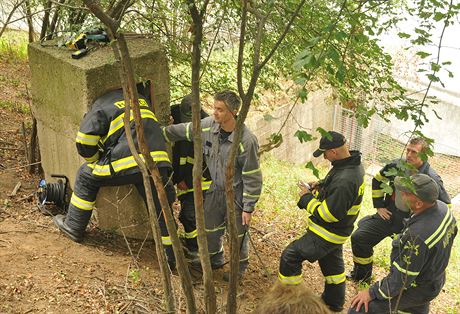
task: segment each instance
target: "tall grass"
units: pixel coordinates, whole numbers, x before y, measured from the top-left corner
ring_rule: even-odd
[[[22,31],[10,30],[6,30],[0,38],[0,58],[4,61],[20,61],[22,62],[27,61],[27,54],[28,36],[27,32]]]

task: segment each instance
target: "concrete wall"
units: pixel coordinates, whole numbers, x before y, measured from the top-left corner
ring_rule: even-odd
[[[78,157],[75,145],[75,139],[82,117],[96,99],[107,91],[120,86],[118,65],[115,61],[111,47],[102,47],[92,51],[86,56],[80,59],[71,59],[71,50],[56,47],[56,42],[50,41],[42,44],[35,43],[29,44],[29,60],[32,76],[33,115],[37,118],[42,165],[48,180],[51,174],[65,174],[73,186],[77,169],[85,161]],[[99,213],[98,220],[100,228],[121,232],[120,227],[128,237],[144,238],[149,229],[146,210],[135,191],[125,198],[132,187],[102,188],[95,203]],[[137,81],[152,80],[152,101],[157,113],[162,108],[169,108],[169,75],[167,59],[159,44],[144,38],[128,39],[128,46],[133,62]],[[160,120],[168,119],[167,112]]]
[[[323,161],[323,158],[313,158],[312,153],[316,150],[319,145],[319,134],[316,130],[317,126],[327,130],[332,130],[334,125],[334,107],[335,101],[332,96],[331,90],[319,90],[309,94],[308,100],[304,103],[296,105],[287,119],[288,114],[292,107],[292,104],[285,105],[275,110],[270,115],[274,118],[269,121],[264,119],[261,115],[257,115],[249,117],[246,124],[254,132],[258,139],[261,146],[266,143],[271,134],[278,132],[282,124],[286,123],[282,130],[283,142],[278,148],[273,149],[270,153],[277,158],[298,164],[305,163],[310,160],[316,163]],[[299,128],[318,137],[318,140],[302,143],[294,135]]]

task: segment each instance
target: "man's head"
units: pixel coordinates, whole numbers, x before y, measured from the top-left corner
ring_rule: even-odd
[[[324,136],[320,139],[320,143],[319,147],[313,154],[314,157],[318,157],[324,154],[324,158],[332,162],[333,161],[342,159],[344,154],[348,153],[348,150],[346,146],[346,141],[345,137],[341,134],[337,132],[333,131],[328,131],[329,136]]]
[[[192,96],[191,94],[187,94],[182,100],[180,104],[180,108],[181,120],[183,122],[188,122],[192,120],[192,107],[191,109],[192,103]]]
[[[428,147],[428,146],[427,142],[422,138],[420,137],[411,138],[406,148],[406,161],[413,166],[418,169],[422,166],[424,161],[420,158],[420,153],[425,152]]]
[[[395,178],[395,182],[396,196],[395,200],[397,208],[403,211],[408,211],[409,209],[415,213],[420,212],[427,208],[431,207],[435,203],[439,196],[439,188],[437,183],[428,175],[419,173],[411,176],[408,179],[400,177]]]
[[[216,122],[220,124],[224,124],[228,121],[236,118],[236,115],[239,109],[241,104],[241,100],[239,96],[235,92],[226,90],[221,92],[216,93],[214,97],[214,110],[213,115]]]

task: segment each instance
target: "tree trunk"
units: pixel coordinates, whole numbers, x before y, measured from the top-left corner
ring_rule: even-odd
[[[32,15],[30,7],[31,6],[30,1],[31,0],[26,0],[25,3],[24,10],[26,13],[26,18],[28,26],[28,42],[30,43],[35,41],[35,35],[34,31]]]
[[[205,217],[203,203],[202,180],[203,147],[202,147],[200,87],[201,50],[203,23],[203,18],[204,14],[199,13],[193,0],[189,0],[189,8],[193,21],[193,37],[192,60],[192,112],[193,134],[194,151],[193,182],[194,196],[196,223],[198,236],[198,244],[200,257],[203,273],[203,279],[205,290],[205,299],[206,313],[212,314],[216,312],[216,300],[211,263],[210,262],[205,225]]]
[[[15,11],[23,4],[25,0],[21,0],[23,1],[18,1],[13,7],[8,15],[6,20],[3,26],[0,30],[0,37],[1,37],[10,21]]]
[[[40,36],[40,40],[44,38],[45,38],[48,29],[49,23],[49,17],[52,3],[51,0],[48,0],[46,3],[45,7],[45,11],[43,19],[41,31]]]

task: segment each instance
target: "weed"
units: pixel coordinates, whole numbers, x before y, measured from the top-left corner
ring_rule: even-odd
[[[8,100],[4,100],[0,99],[0,107],[1,109],[5,109],[16,112],[24,114],[28,114],[30,113],[30,109],[28,105],[28,104],[17,102],[12,101]]]
[[[136,284],[140,282],[141,278],[141,277],[140,273],[138,269],[131,269],[129,272],[129,276],[130,280],[131,280]]]
[[[27,46],[28,44],[27,33],[22,31],[6,30],[0,39],[0,58],[1,58],[7,61],[21,61],[23,62],[27,60]]]

